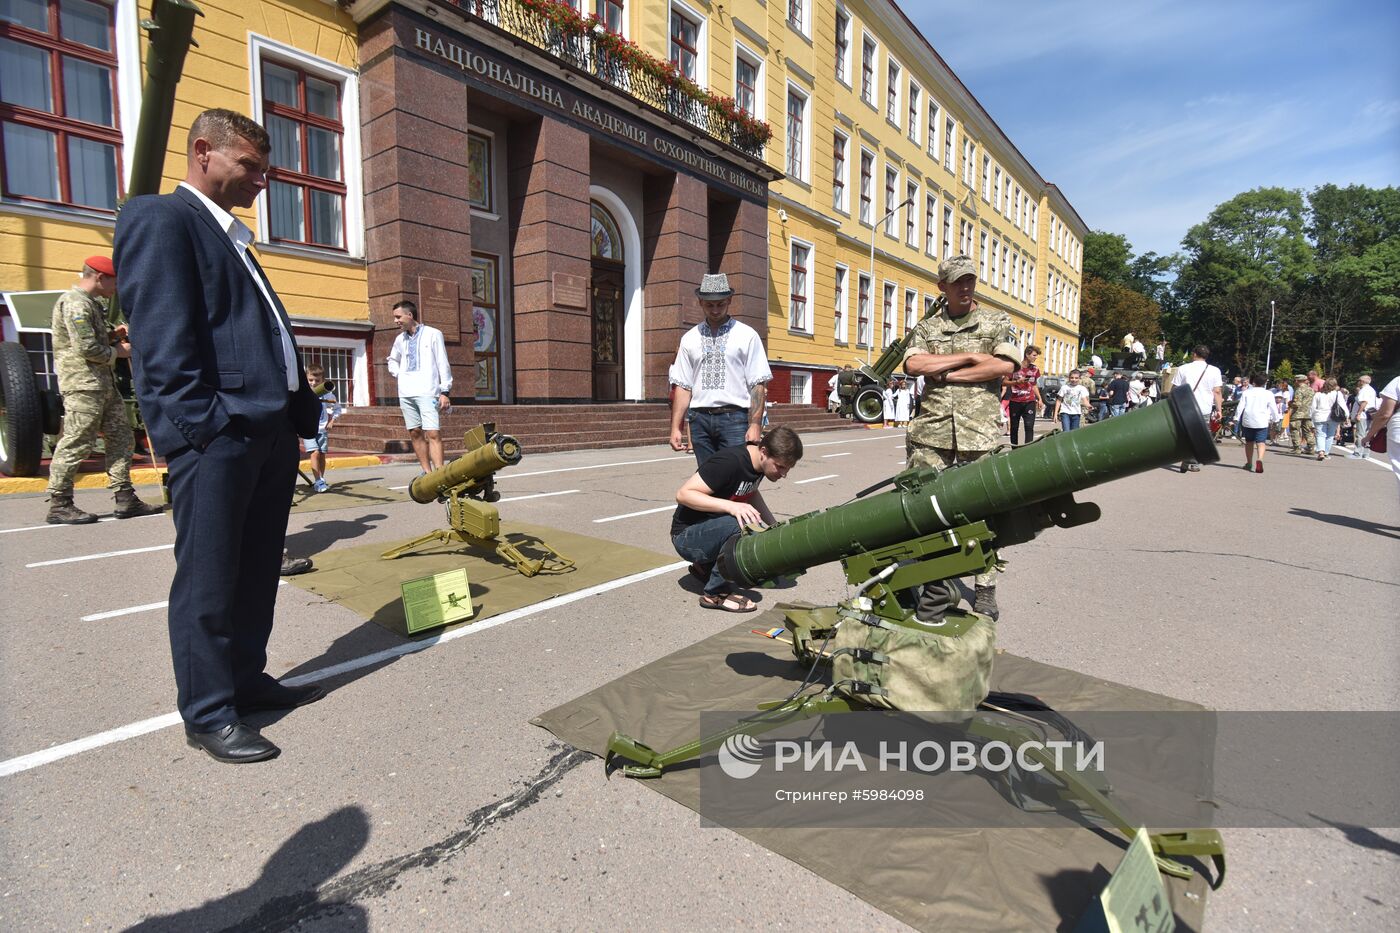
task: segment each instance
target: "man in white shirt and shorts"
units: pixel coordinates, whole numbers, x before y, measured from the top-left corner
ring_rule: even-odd
[[[1208,363],[1209,348],[1201,344],[1192,350],[1192,360],[1178,368],[1172,380],[1172,387],[1183,385],[1191,389],[1203,417],[1209,421],[1212,412],[1219,413],[1222,408],[1222,389],[1223,379],[1219,369]],[[1182,473],[1200,471],[1200,464],[1193,459],[1181,462],[1180,469]]]
[[[420,323],[415,302],[404,300],[393,306],[393,318],[402,331],[396,338],[387,359],[389,373],[397,379],[400,405],[416,456],[424,474],[444,464],[444,456],[440,430],[440,413],[450,410],[449,392],[453,381],[442,333],[433,327]]]

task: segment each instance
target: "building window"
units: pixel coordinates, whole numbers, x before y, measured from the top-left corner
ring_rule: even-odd
[[[848,342],[847,306],[848,300],[847,288],[848,276],[848,267],[838,264],[835,268],[834,311],[833,331],[835,344],[844,345]]]
[[[875,81],[875,66],[877,51],[876,43],[867,36],[863,38],[862,59],[862,84],[861,97],[868,104],[875,107],[875,96],[876,92]]]
[[[790,26],[801,34],[807,36],[809,32],[807,25],[807,15],[810,5],[804,0],[787,0],[787,20]]]
[[[736,47],[735,60],[735,72],[736,102],[741,111],[757,118],[759,97],[756,90],[760,83],[759,76],[761,67],[758,59],[744,50]]]
[[[980,246],[979,256],[980,264],[980,280],[985,283],[988,281],[988,233],[981,233],[979,242]]]
[[[117,61],[113,6],[85,0],[28,0],[0,4],[0,149],[3,153],[4,197],[113,211],[121,191],[120,136],[116,99]]]
[[[925,232],[925,251],[928,255],[937,258],[937,223],[938,211],[936,197],[931,194],[926,197]]]
[[[982,200],[990,202],[991,193],[990,186],[990,157],[984,153],[982,160]]]
[[[921,101],[921,89],[911,81],[909,87],[908,123],[907,130],[909,139],[918,142],[919,136]]]
[[[789,375],[789,404],[811,404],[811,373],[792,371]]]
[[[1018,184],[1014,188],[1014,212],[1013,223],[1019,229],[1023,229],[1022,206],[1022,193]]]
[[[994,201],[995,209],[998,213],[1002,213],[1002,173],[1000,167],[996,167],[994,171]]]
[[[942,255],[944,259],[951,258],[952,254],[953,214],[953,208],[945,205],[943,215]]]
[[[926,295],[924,301],[924,314],[926,317],[934,312],[937,301],[937,297],[933,295]]]
[[[905,243],[912,248],[917,246],[916,228],[917,206],[919,195],[919,185],[913,182],[906,182],[905,230]]]
[[[974,148],[971,140],[965,137],[963,141],[963,182],[970,187],[973,185],[974,171],[973,163],[974,157]]]
[[[498,400],[500,396],[500,371],[498,330],[499,322],[499,286],[497,257],[473,252],[470,269],[473,310],[474,352],[476,369],[475,398],[480,401]]]
[[[833,135],[833,209],[843,212],[848,212],[847,197],[847,154],[849,143],[849,138],[840,132],[836,130]]]
[[[595,11],[599,19],[608,31],[618,35],[623,35],[625,31],[624,26],[625,13],[624,6],[624,0],[595,0]]]
[[[995,238],[991,240],[990,253],[990,271],[991,269],[990,283],[993,287],[997,287],[998,271],[998,264],[1000,248],[1000,241]]]
[[[351,407],[355,396],[355,352],[347,347],[336,347],[322,346],[299,340],[298,343],[304,366],[319,365],[323,370],[326,381],[333,383],[337,400],[345,407]],[[305,338],[309,341],[316,338]]]
[[[1038,241],[1038,203],[1032,203],[1031,210],[1031,230],[1030,234],[1033,241]]]
[[[904,295],[904,328],[906,333],[912,330],[917,323],[917,298],[918,294],[915,289],[906,289]]]
[[[952,118],[945,118],[944,129],[944,166],[947,171],[954,172],[954,160],[956,125]]]
[[[1019,289],[1021,300],[1026,301],[1028,292],[1027,261],[1023,256],[1020,261],[1020,268]]]
[[[276,241],[345,249],[345,186],[343,167],[343,127],[340,84],[290,65],[263,59],[261,71],[263,120],[272,144],[268,176],[269,238]]]
[[[835,42],[836,58],[836,77],[843,83],[849,85],[849,65],[851,22],[850,16],[843,9],[837,9],[836,14]]]
[[[791,246],[790,260],[790,329],[806,333],[812,333],[812,321],[810,315],[811,298],[810,293],[811,283],[810,266],[812,247],[808,244],[793,239]]]
[[[1028,303],[1034,305],[1036,301],[1036,267],[1033,262],[1030,266],[1029,281],[1028,288],[1029,292]]]
[[[899,103],[900,99],[900,83],[901,67],[891,59],[887,67],[887,101],[886,112],[887,120],[898,126],[900,117]]]
[[[1002,244],[1002,250],[1000,270],[1000,279],[999,286],[1002,291],[1006,292],[1009,288],[1008,270],[1010,249],[1008,244]]]
[[[789,176],[797,180],[806,182],[808,178],[807,169],[805,130],[807,100],[806,96],[789,86],[787,101],[787,171]]]
[[[882,347],[887,347],[894,339],[896,284],[887,282],[884,286],[882,324]]]
[[[966,220],[960,220],[959,225],[959,243],[960,253],[970,257],[972,253],[973,235],[973,229],[971,223]]]
[[[591,239],[590,258],[603,259],[615,262],[626,262],[623,245],[619,230],[613,217],[604,207],[596,202],[591,202]]]
[[[468,132],[468,201],[472,206],[488,212],[493,211],[493,182],[494,178],[491,139],[479,133]]]
[[[693,82],[699,83],[697,77],[698,69],[700,34],[701,27],[698,21],[693,19],[679,8],[673,7],[671,11],[670,46],[670,58],[682,75]]]
[[[887,166],[885,179],[884,222],[884,233],[891,237],[895,237],[895,217],[897,210],[895,199],[898,188],[899,173],[897,169]]]
[[[940,107],[931,99],[928,104],[927,139],[927,153],[934,161],[938,161],[940,156],[938,141],[938,133],[940,125]]]
[[[869,347],[871,340],[870,300],[871,280],[868,274],[862,273],[858,277],[858,296],[857,347]]]
[[[859,221],[870,226],[873,222],[872,211],[872,197],[874,154],[870,151],[862,148],[860,171],[860,202]]]

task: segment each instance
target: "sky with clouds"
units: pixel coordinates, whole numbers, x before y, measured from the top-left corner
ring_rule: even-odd
[[[1177,252],[1182,236],[1215,206],[1243,191],[1266,185],[1308,189],[1324,184],[1400,185],[1400,0],[978,0],[965,4],[902,0],[901,7],[1042,176],[1058,185],[1090,228],[1126,234],[1136,252]]]

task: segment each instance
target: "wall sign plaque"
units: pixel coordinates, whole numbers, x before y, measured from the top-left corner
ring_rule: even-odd
[[[461,343],[461,330],[459,304],[459,284],[454,281],[420,276],[418,280],[420,321],[436,328],[443,333],[444,341],[448,343]]]
[[[588,308],[588,279],[583,276],[555,272],[552,277],[553,304],[557,307],[566,307],[584,309]]]

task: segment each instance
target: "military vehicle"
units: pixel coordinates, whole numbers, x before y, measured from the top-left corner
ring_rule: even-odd
[[[890,343],[873,364],[863,364],[838,374],[837,394],[839,401],[836,411],[842,416],[868,424],[881,422],[884,417],[884,404],[883,391],[890,378],[901,371],[909,336],[907,331],[903,336]],[[929,317],[946,307],[946,299],[940,296],[928,308],[924,317]]]

